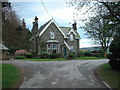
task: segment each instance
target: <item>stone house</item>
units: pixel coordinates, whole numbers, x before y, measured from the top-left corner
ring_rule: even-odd
[[[58,24],[52,19],[47,22],[38,29],[38,19],[39,18],[35,17],[35,22],[33,22],[32,35],[31,40],[30,38],[31,44],[31,51],[34,52],[38,52],[36,53],[40,52],[45,51],[49,53],[62,53],[63,56],[67,56],[69,53],[70,52],[75,52],[76,54],[76,56],[79,52],[79,43],[80,37],[77,31],[77,27],[75,26],[78,24],[74,23],[71,25],[73,25],[71,29],[71,27],[62,27],[58,26]]]

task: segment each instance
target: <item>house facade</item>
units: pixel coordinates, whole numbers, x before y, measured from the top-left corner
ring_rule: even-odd
[[[35,22],[33,22],[32,35],[31,40],[30,38],[31,46],[31,51],[33,52],[37,52],[37,53],[45,51],[45,52],[52,53],[62,53],[63,56],[67,56],[70,52],[75,52],[76,56],[79,52],[79,43],[80,37],[77,31],[76,24],[75,22],[72,27],[73,28],[69,27],[62,27],[58,26],[58,24],[52,19],[47,22],[38,29],[38,19],[39,18],[35,17]]]

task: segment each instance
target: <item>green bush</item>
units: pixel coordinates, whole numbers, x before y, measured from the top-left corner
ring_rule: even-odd
[[[48,58],[48,55],[50,55],[46,52],[39,52],[38,54],[38,58]]]
[[[109,65],[115,70],[119,70],[120,71],[120,38],[119,37],[120,35],[115,37],[110,46],[110,49],[109,49],[111,53],[111,54],[108,55],[108,58],[110,61],[109,62]],[[120,33],[119,33],[120,34]]]
[[[25,59],[27,57],[23,56],[16,56],[13,58],[18,59]]]
[[[84,56],[93,56],[92,52],[84,52]]]
[[[74,53],[76,52],[70,52],[67,57],[68,61],[70,59],[74,59],[76,54]]]
[[[32,58],[36,58],[37,57],[39,53],[37,55],[37,52],[32,52]]]
[[[52,53],[47,56],[50,58],[61,58],[62,56],[62,54],[60,53]]]
[[[78,57],[83,57],[84,56],[84,52],[81,51],[81,53],[80,51]]]
[[[28,58],[32,58],[32,53],[25,53],[25,56]]]

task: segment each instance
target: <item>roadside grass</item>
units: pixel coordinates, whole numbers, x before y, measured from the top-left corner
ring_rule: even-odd
[[[69,60],[65,58],[61,58],[51,59],[45,59],[33,58],[26,58],[24,59],[16,59],[18,60],[31,61],[66,61]],[[103,57],[74,57],[76,58],[71,60],[89,60],[102,59],[107,59]]]
[[[33,58],[29,58],[25,59],[21,59],[19,60],[31,61],[66,61],[66,59],[62,58],[50,59],[39,59],[35,58],[37,59]]]
[[[118,84],[119,84],[118,78],[119,80],[120,78],[120,71],[116,71],[111,68],[108,63],[106,64],[101,65],[99,69],[98,70],[98,74],[100,78],[108,84],[111,88],[119,88],[119,90],[120,90],[120,87]],[[119,87],[118,87],[118,86],[119,86]]]
[[[98,59],[107,59],[104,57],[77,57],[74,59],[79,60],[88,60],[95,59],[93,60]]]
[[[2,88],[15,88],[17,84],[20,79],[20,72],[15,66],[8,64],[2,64]]]

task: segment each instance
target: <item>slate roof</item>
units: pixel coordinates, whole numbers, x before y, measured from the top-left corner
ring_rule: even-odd
[[[68,34],[71,29],[71,27],[60,27],[60,28],[62,31],[66,36],[66,38]],[[38,34],[39,36],[39,34],[47,25],[52,19],[50,20],[43,25],[39,28]],[[74,32],[76,33],[76,37],[80,39],[80,34],[79,36],[78,32]]]
[[[69,32],[71,29],[71,27],[60,27],[60,28],[66,36],[67,36]],[[76,35],[76,37],[80,39],[80,34],[79,36],[78,32],[75,31]]]
[[[43,30],[52,19],[50,20],[41,26],[38,30],[38,34]]]
[[[60,27],[60,28],[65,35],[67,36],[67,35],[71,29],[70,27]]]

